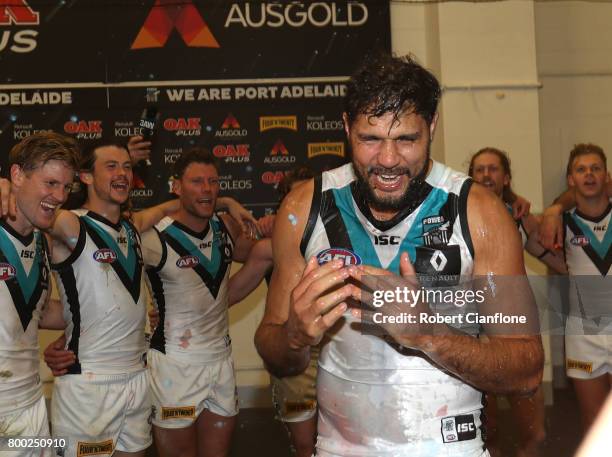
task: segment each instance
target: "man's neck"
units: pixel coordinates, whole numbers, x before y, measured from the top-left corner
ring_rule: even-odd
[[[32,233],[34,228],[32,224],[28,221],[24,214],[20,210],[18,206],[16,210],[16,215],[14,219],[9,217],[5,219],[6,223],[11,227],[18,233],[23,236],[27,236]]]
[[[120,205],[114,202],[108,202],[102,201],[98,199],[90,199],[89,197],[83,206],[83,208],[92,211],[102,216],[109,221],[114,224],[118,224],[121,214],[121,209]]]
[[[609,199],[605,193],[594,197],[585,197],[577,193],[576,196],[576,207],[579,212],[589,217],[595,218],[601,216],[605,211],[608,207],[609,203]]]
[[[192,214],[182,208],[172,216],[174,219],[187,227],[193,231],[199,233],[205,230],[208,225],[210,218],[204,218],[196,216]]]

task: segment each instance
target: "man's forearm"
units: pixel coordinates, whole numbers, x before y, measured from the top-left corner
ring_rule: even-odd
[[[287,376],[293,376],[302,373],[306,368],[310,360],[310,347],[307,346],[300,350],[291,349],[288,342],[286,327],[282,324],[266,323],[260,325],[255,336],[255,344],[258,351],[270,372],[276,376],[280,377]]]
[[[544,360],[542,344],[540,339],[536,337],[514,338],[489,338],[485,337],[477,338],[465,335],[438,335],[429,337],[429,341],[423,350],[434,362],[476,388],[483,391],[502,394],[514,393],[521,394],[528,394],[536,390],[541,381]]]
[[[567,211],[576,206],[575,197],[575,192],[572,187],[564,192],[554,200],[553,204],[558,206],[561,212]]]

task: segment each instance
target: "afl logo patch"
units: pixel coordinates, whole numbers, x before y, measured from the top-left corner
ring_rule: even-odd
[[[577,246],[585,246],[591,243],[590,242],[589,240],[586,236],[582,235],[578,235],[578,236],[573,237],[570,241],[571,244]]]
[[[339,248],[330,248],[319,252],[316,257],[319,265],[323,265],[334,260],[339,259],[343,260],[345,266],[354,265],[359,265],[362,263],[361,259],[358,255],[347,249]]]
[[[114,262],[117,258],[116,253],[111,249],[106,248],[102,248],[93,253],[93,257],[97,262],[104,263],[110,263]]]
[[[176,266],[179,268],[193,268],[199,264],[199,260],[196,256],[192,255],[189,255],[181,257],[176,261]]]
[[[5,281],[15,276],[16,275],[16,271],[14,267],[10,264],[8,263],[0,263],[0,281]]]

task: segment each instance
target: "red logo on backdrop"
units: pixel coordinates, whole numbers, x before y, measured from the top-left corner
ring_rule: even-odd
[[[223,158],[224,157],[246,157],[250,155],[249,144],[239,144],[233,145],[229,144],[227,145],[218,145],[214,146],[213,150],[213,154],[217,157]]]
[[[271,157],[272,156],[276,156],[280,154],[283,155],[288,155],[288,151],[283,142],[279,139],[274,145],[270,152]]]
[[[146,19],[136,38],[132,44],[131,49],[158,48],[165,45],[173,29],[176,29],[187,46],[192,47],[200,47],[219,48],[220,46],[208,26],[191,0],[157,0]]]
[[[240,129],[240,125],[236,118],[231,114],[229,114],[226,118],[221,126],[221,129]]]
[[[167,131],[190,130],[200,130],[201,128],[200,121],[202,120],[199,118],[180,118],[176,119],[172,118],[167,118],[169,119],[164,120],[163,126]]]
[[[102,121],[98,120],[90,121],[80,120],[82,121],[69,121],[64,124],[64,131],[69,134],[90,133],[102,133]]]
[[[262,182],[266,184],[277,184],[282,180],[285,175],[286,174],[282,171],[273,172],[271,171],[267,171],[262,174]]]
[[[25,0],[0,0],[0,25],[9,25],[13,24],[18,25],[39,25],[39,13],[32,10]]]

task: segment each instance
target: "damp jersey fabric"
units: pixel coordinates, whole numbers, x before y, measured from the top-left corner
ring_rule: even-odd
[[[128,220],[121,218],[116,225],[94,212],[82,209],[73,211],[79,218],[79,235],[75,248],[64,261],[52,265],[57,281],[59,294],[64,307],[64,316],[67,323],[66,334],[68,349],[73,351],[78,360],[68,370],[69,375],[88,372],[100,374],[120,374],[143,370],[146,355],[144,331],[146,311],[146,290],[142,273],[143,265],[139,234]]]
[[[610,305],[610,298],[612,294],[612,281],[610,281],[612,260],[612,228],[610,222],[612,211],[612,202],[599,217],[592,218],[585,215],[577,209],[564,213],[564,252],[570,278],[570,316],[583,320],[585,334],[595,334],[612,325],[612,309]],[[574,333],[571,328],[569,333]]]
[[[231,341],[229,335],[228,304],[228,285],[232,256],[233,244],[229,232],[220,218],[213,214],[206,229],[198,234],[179,222],[167,217],[161,220],[154,229],[146,232],[143,237],[144,256],[147,266],[147,277],[155,304],[159,311],[160,320],[151,340],[151,347],[175,359],[200,365],[209,362],[221,360],[231,354]]]
[[[1,317],[0,322],[0,417],[34,404],[42,397],[42,388],[39,373],[39,359],[38,326],[44,306],[48,298],[49,286],[49,266],[48,253],[44,236],[40,231],[35,230],[28,236],[20,235],[4,221],[0,221],[0,313]]]
[[[423,354],[390,344],[379,336],[362,333],[356,320],[347,312],[327,334],[321,350],[317,383],[319,408],[317,455],[330,456],[477,456],[486,455],[480,429],[481,423],[482,393],[431,363]],[[422,200],[416,208],[399,213],[389,224],[375,221],[359,192],[351,163],[323,174],[321,178],[316,178],[313,199],[301,246],[304,257],[318,256],[323,259],[331,247],[336,255],[343,250],[350,250],[364,263],[398,273],[400,253],[408,252],[417,273],[423,278],[428,277],[431,286],[453,283],[453,278],[473,275],[473,250],[467,223],[467,196],[472,182],[468,177],[434,161],[425,183]]]

